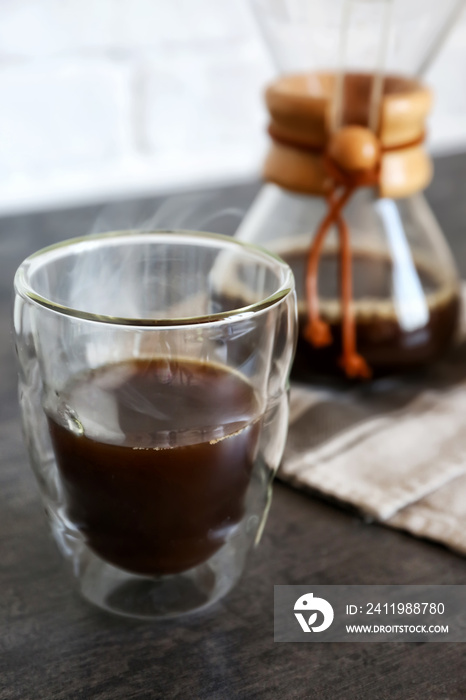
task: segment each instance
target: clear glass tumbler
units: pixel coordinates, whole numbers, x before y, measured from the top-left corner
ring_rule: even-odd
[[[287,385],[296,337],[296,304],[293,275],[284,261],[258,248],[218,235],[187,232],[121,232],[74,239],[40,251],[25,260],[16,273],[14,321],[19,368],[19,388],[25,440],[54,536],[84,597],[98,606],[123,615],[144,618],[174,616],[208,606],[229,591],[241,575],[249,549],[260,539],[271,498],[271,483],[284,449],[288,418]]]

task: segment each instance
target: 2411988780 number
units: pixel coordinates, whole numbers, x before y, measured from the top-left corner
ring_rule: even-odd
[[[365,614],[385,614],[412,615],[429,614],[433,615],[438,614],[444,614],[445,610],[444,603],[439,602],[439,603],[418,602],[414,603],[410,602],[405,603],[401,602],[396,603],[366,603],[366,607]]]

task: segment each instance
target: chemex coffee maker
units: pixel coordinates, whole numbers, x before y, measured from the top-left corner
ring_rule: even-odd
[[[440,357],[454,341],[460,314],[459,280],[448,246],[422,192],[432,178],[432,164],[425,148],[426,122],[432,103],[432,93],[420,80],[463,5],[463,0],[255,0],[254,6],[261,27],[281,74],[266,90],[271,143],[263,171],[266,182],[236,234],[240,239],[263,245],[284,258],[294,270],[299,300],[299,338],[295,367],[312,372],[337,373],[352,379],[363,379],[422,366]]]

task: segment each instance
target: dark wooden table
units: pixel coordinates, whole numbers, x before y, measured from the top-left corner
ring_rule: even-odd
[[[58,554],[51,539],[21,437],[16,396],[16,374],[11,334],[12,277],[23,257],[44,245],[91,230],[100,207],[0,219],[0,624],[0,699],[141,698],[251,699],[314,698],[321,700],[396,699],[449,700],[466,698],[466,644],[275,644],[273,640],[273,584],[407,584],[411,583],[466,584],[466,560],[444,548],[377,525],[368,524],[355,515],[277,483],[274,492],[274,502],[261,546],[252,554],[247,571],[234,592],[208,612],[172,622],[154,623],[130,622],[98,612],[72,593]],[[429,189],[429,198],[453,249],[461,272],[466,277],[466,154],[438,160],[435,184]],[[257,184],[215,192],[206,201],[209,206],[226,207],[230,210],[207,226],[228,233],[235,228],[232,210],[241,211],[253,200]],[[106,225],[129,225],[146,220],[158,206],[154,199],[110,206],[105,215]],[[188,222],[202,227],[202,217],[196,209]]]

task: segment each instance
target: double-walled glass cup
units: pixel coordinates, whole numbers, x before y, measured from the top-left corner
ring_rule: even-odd
[[[100,607],[124,615],[143,618],[171,616],[203,608],[227,593],[241,575],[249,549],[259,540],[270,503],[272,479],[280,461],[286,438],[288,417],[287,384],[295,344],[296,308],[293,275],[284,261],[256,247],[223,236],[185,232],[119,232],[71,240],[43,250],[28,258],[16,272],[14,317],[23,426],[29,454],[55,539],[83,596]]]

